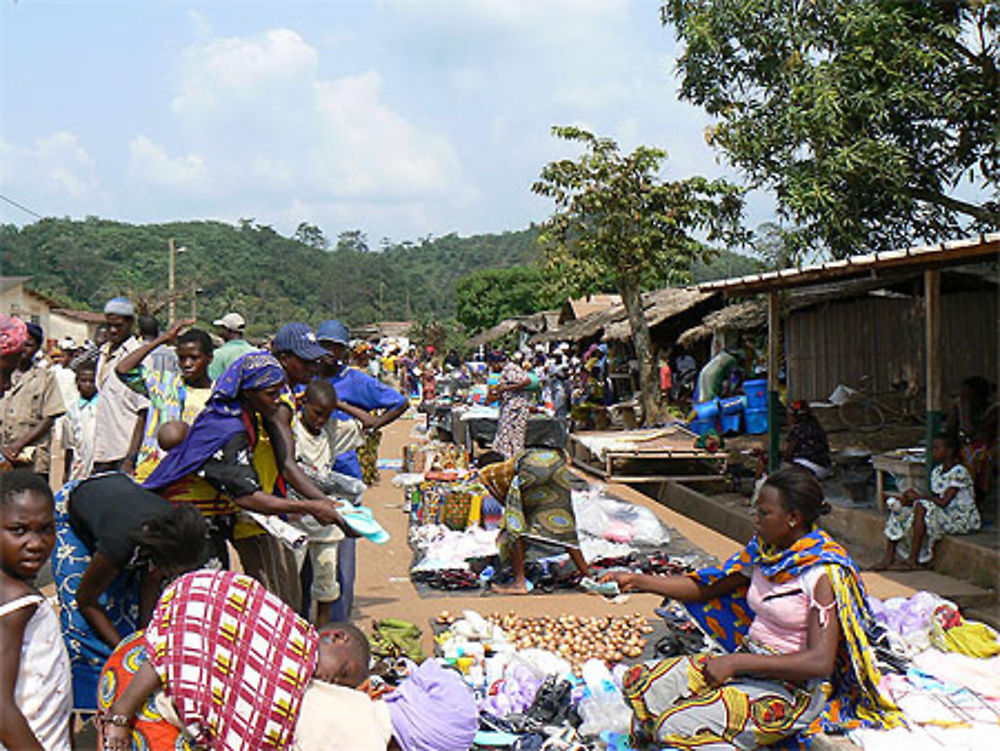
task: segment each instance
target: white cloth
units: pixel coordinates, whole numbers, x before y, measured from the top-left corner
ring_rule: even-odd
[[[371,700],[368,695],[357,690],[313,680],[308,685],[303,696],[296,728],[296,735],[293,747],[294,751],[385,751],[392,736],[391,718],[385,702]]]
[[[0,606],[0,618],[28,606],[37,605],[35,612],[26,624],[22,642],[19,669],[14,692],[14,700],[42,747],[48,751],[70,751],[70,715],[72,707],[70,662],[60,633],[58,617],[53,608],[43,596],[35,594],[21,597]],[[7,748],[0,743],[0,749]],[[3,645],[7,649],[13,645]]]
[[[130,337],[111,354],[109,344],[102,345],[98,362],[97,375],[97,384],[100,396],[97,409],[94,462],[118,461],[126,457],[139,411],[149,409],[149,400],[127,387],[115,373],[115,367],[128,354],[141,345],[135,337]]]
[[[64,449],[72,451],[70,474],[65,480],[83,479],[91,475],[94,457],[97,406],[100,396],[96,395],[90,401],[84,401],[78,398],[71,403],[63,420],[62,444]]]
[[[60,364],[54,364],[49,368],[54,375],[65,405],[69,405],[75,402],[79,397],[79,393],[76,384],[76,375],[73,370]]]

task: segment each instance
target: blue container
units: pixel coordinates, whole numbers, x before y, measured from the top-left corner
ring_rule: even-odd
[[[693,432],[700,436],[703,436],[711,430],[716,428],[716,422],[714,419],[708,420],[696,418],[688,424],[688,428]]]
[[[724,434],[735,434],[741,431],[742,418],[746,404],[746,397],[738,396],[722,400],[721,403],[721,432]]]
[[[748,407],[745,413],[746,425],[746,432],[750,434],[761,434],[767,432],[768,428],[768,412],[766,406],[762,409],[753,409]]]
[[[747,409],[766,409],[767,405],[767,379],[760,379],[758,380],[750,380],[744,381],[743,386],[747,401]]]
[[[696,415],[696,419],[703,420],[710,420],[714,422],[718,416],[720,411],[720,405],[718,399],[714,399],[709,401],[698,403],[693,406],[694,411]]]

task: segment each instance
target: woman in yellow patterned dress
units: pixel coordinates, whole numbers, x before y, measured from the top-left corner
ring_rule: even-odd
[[[506,461],[487,466],[480,471],[479,479],[496,499],[504,504],[504,510],[500,546],[502,558],[511,562],[514,578],[510,585],[492,588],[499,594],[525,594],[531,590],[525,574],[525,541],[531,539],[564,547],[583,576],[589,575],[589,569],[580,549],[570,490],[570,477],[564,452],[553,449],[529,449]]]

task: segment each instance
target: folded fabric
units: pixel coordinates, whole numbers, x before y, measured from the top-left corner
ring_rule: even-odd
[[[338,510],[345,521],[354,531],[369,540],[377,544],[383,544],[389,541],[390,535],[374,518],[370,509],[366,507],[355,507],[348,505],[341,505]]]

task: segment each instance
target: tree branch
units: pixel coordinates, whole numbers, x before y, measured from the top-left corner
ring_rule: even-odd
[[[966,202],[933,190],[915,188],[912,192],[915,198],[974,218],[980,221],[1000,225],[1000,213],[990,211],[987,207]]]

